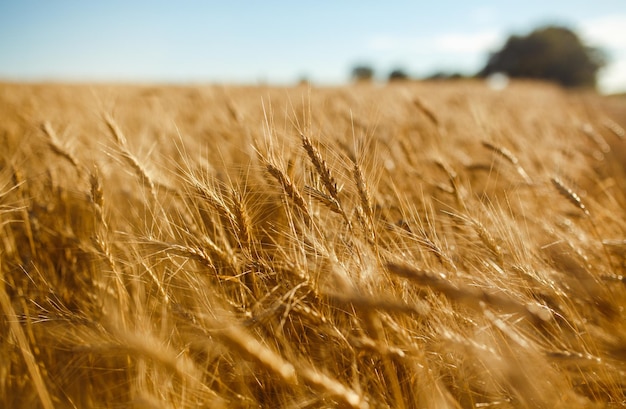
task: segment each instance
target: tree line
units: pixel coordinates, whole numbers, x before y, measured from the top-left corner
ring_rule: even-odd
[[[559,26],[544,26],[536,29],[526,35],[511,35],[501,49],[489,55],[483,68],[471,77],[484,78],[496,73],[501,73],[513,78],[526,78],[552,81],[565,87],[595,87],[597,72],[607,64],[607,56],[599,49],[585,45],[575,32],[568,28]],[[373,79],[375,75],[374,69],[368,65],[355,65],[352,70],[351,75],[354,81],[368,81]],[[391,71],[387,77],[389,81],[400,81],[410,79],[410,75],[402,69],[398,68]],[[427,77],[427,79],[449,79],[466,77],[458,73],[437,72]]]

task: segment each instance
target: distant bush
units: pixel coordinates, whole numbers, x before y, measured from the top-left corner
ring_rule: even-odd
[[[430,80],[441,80],[462,79],[466,77],[462,74],[457,72],[450,72],[438,71],[426,77],[425,79]]]
[[[407,80],[409,79],[409,75],[402,69],[395,69],[390,72],[388,79],[390,81],[402,81]]]
[[[374,76],[374,69],[367,65],[356,65],[352,70],[351,76],[353,80],[358,81],[371,81]]]

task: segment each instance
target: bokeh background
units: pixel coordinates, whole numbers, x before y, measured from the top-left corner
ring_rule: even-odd
[[[555,25],[569,28],[577,34],[585,45],[602,49],[607,57],[606,64],[598,73],[598,90],[604,93],[626,92],[626,2],[619,0],[580,1],[572,0],[510,2],[493,1],[469,2],[446,0],[435,2],[400,1],[219,1],[120,1],[95,2],[26,0],[12,1],[2,0],[0,4],[0,81],[74,81],[266,84],[287,85],[305,80],[318,85],[334,85],[349,82],[355,66],[371,67],[376,81],[386,80],[392,71],[399,71],[414,79],[449,73],[471,77],[484,67],[491,53],[501,48],[511,34],[524,35],[541,26]]]

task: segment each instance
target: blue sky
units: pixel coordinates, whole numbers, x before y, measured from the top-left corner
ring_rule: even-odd
[[[612,61],[599,78],[604,91],[626,91],[626,0],[485,1],[475,2],[444,0],[423,2],[413,1],[219,1],[152,1],[6,0],[0,0],[0,79],[17,80],[258,83],[292,84],[303,76],[318,84],[338,84],[348,80],[351,67],[358,63],[369,63],[382,78],[395,68],[401,68],[414,76],[424,76],[439,70],[451,70],[472,73],[480,69],[490,51],[495,51],[511,33],[523,34],[540,25],[551,23],[564,24],[576,30],[589,45],[601,46],[609,53]]]

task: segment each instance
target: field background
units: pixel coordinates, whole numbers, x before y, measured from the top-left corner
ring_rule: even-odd
[[[563,90],[547,84],[515,82],[499,93],[476,81],[444,83],[368,84],[338,88],[200,87],[0,84],[0,329],[0,406],[8,408],[184,408],[453,407],[526,408],[620,407],[626,403],[626,292],[624,275],[626,247],[625,100]]]

